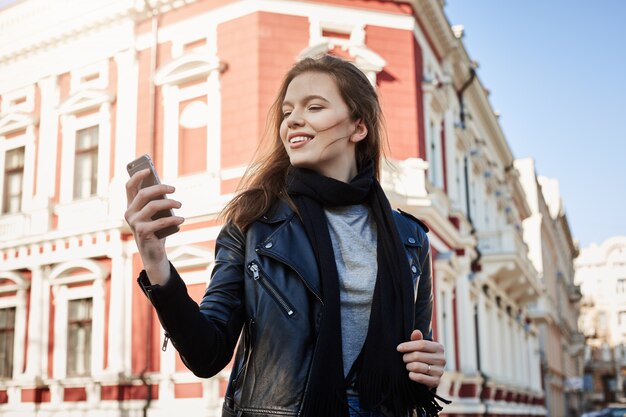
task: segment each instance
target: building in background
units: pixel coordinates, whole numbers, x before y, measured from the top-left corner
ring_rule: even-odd
[[[613,402],[626,402],[626,236],[612,237],[599,245],[595,244],[582,249],[580,255],[576,261],[576,283],[580,285],[583,297],[579,322],[579,327],[586,337],[587,343],[585,354],[585,402],[588,409],[597,409]]]
[[[180,232],[166,240],[168,253],[195,299],[200,300],[212,270],[214,241],[221,226],[216,216],[234,191],[263,134],[266,115],[284,73],[300,58],[330,52],[353,61],[378,89],[386,118],[391,162],[384,173],[383,185],[393,205],[413,214],[429,224],[434,266],[434,336],[446,346],[447,370],[437,393],[454,401],[443,412],[448,416],[546,415],[539,333],[531,312],[544,293],[544,284],[523,237],[523,221],[534,215],[513,165],[513,156],[462,40],[462,28],[449,26],[441,0],[389,1],[335,0],[313,1],[200,0],[196,1],[107,0],[51,2],[24,0],[0,12],[0,196],[0,346],[0,413],[7,416],[66,415],[70,409],[83,415],[169,415],[182,410],[190,416],[219,416],[229,370],[203,381],[187,371],[173,348],[161,349],[165,337],[156,316],[134,280],[142,266],[131,234],[124,221],[126,164],[140,154],[151,153],[163,181],[176,186],[176,198],[184,203],[178,213],[188,219]],[[564,223],[555,230],[568,240],[552,248],[557,254],[572,244]],[[568,274],[566,252],[562,261],[563,274]]]
[[[543,386],[546,392],[546,405],[550,416],[578,417],[583,411],[582,390],[584,337],[578,330],[579,303],[581,299],[580,287],[574,283],[574,260],[578,254],[578,249],[573,240],[556,179],[537,177],[535,163],[529,158],[516,160],[514,166],[520,174],[520,179],[532,214],[523,221],[524,239],[529,248],[529,256],[538,273],[541,284],[541,297],[529,306],[529,315],[539,328]]]

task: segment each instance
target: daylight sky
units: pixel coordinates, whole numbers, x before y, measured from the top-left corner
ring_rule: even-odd
[[[470,56],[479,63],[478,74],[483,85],[491,91],[490,98],[493,108],[501,114],[500,122],[515,158],[531,157],[535,159],[538,174],[558,179],[572,233],[582,247],[601,242],[612,236],[626,234],[626,0],[600,0],[591,2],[578,0],[447,0],[445,10],[451,24],[463,24],[465,29],[464,42]]]

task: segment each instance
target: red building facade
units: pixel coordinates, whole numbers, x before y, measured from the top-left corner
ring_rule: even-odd
[[[163,181],[177,187],[176,198],[184,203],[178,213],[188,219],[179,233],[167,239],[168,252],[196,301],[201,298],[210,276],[219,211],[232,196],[265,131],[266,117],[284,73],[300,58],[329,52],[352,60],[376,86],[382,103],[389,140],[388,164],[382,181],[393,205],[415,214],[431,226],[435,290],[434,334],[446,347],[449,365],[438,393],[454,402],[443,411],[448,415],[545,415],[535,328],[525,319],[526,306],[538,296],[536,274],[528,260],[519,225],[529,212],[511,164],[513,158],[465,49],[445,17],[442,1],[397,1],[328,0],[320,1],[229,1],[225,0],[134,2],[128,0],[81,2],[70,0],[65,7],[25,0],[0,12],[0,23],[12,30],[14,42],[0,42],[0,148],[2,211],[0,218],[0,317],[7,323],[0,333],[6,348],[0,382],[0,412],[7,415],[67,415],[71,411],[85,415],[168,415],[179,410],[198,415],[219,415],[229,370],[205,381],[188,372],[173,348],[161,349],[165,338],[156,316],[134,281],[142,266],[131,234],[124,221],[126,164],[140,154],[151,153]]]

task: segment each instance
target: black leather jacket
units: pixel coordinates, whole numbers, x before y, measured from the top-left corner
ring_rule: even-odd
[[[223,408],[223,416],[298,416],[306,393],[316,331],[320,323],[322,300],[317,264],[302,223],[286,203],[278,203],[271,212],[252,224],[245,236],[238,228],[228,224],[222,229],[216,241],[214,267],[210,283],[199,306],[189,297],[184,282],[172,266],[169,282],[162,286],[151,286],[143,271],[138,281],[156,309],[163,327],[189,369],[198,377],[210,377],[221,371],[229,362],[241,333]],[[423,225],[410,215],[393,211],[399,234],[405,245],[416,293],[414,327],[430,338],[431,331],[432,297],[429,242]]]

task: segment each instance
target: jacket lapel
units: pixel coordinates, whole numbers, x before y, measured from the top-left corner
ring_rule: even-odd
[[[321,302],[321,288],[318,268],[312,247],[309,242],[303,225],[297,216],[286,203],[280,202],[278,208],[263,219],[264,222],[271,223],[278,221],[285,221],[271,235],[257,245],[257,253],[271,257],[285,264],[294,269],[307,286]]]

